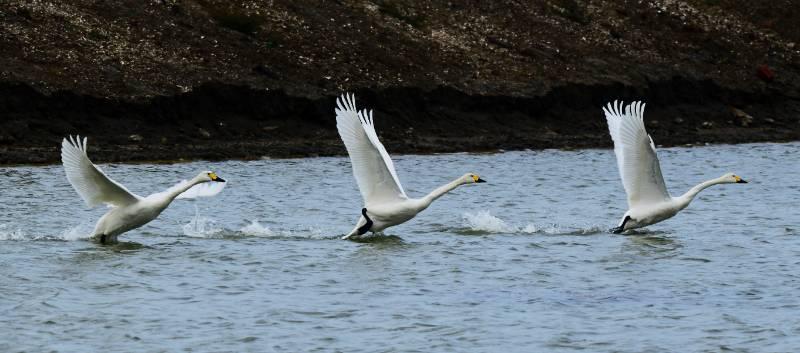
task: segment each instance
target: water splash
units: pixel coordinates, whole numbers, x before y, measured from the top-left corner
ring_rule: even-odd
[[[0,240],[25,240],[30,239],[21,228],[16,228],[7,224],[0,224]]]
[[[256,220],[249,221],[249,223],[237,230],[219,226],[215,220],[208,217],[203,216],[196,212],[195,216],[186,224],[182,226],[184,235],[191,237],[202,238],[227,239],[247,238],[251,237],[272,238],[307,239],[337,239],[338,236],[325,235],[329,233],[320,228],[311,226],[301,227],[294,229],[273,229],[263,224]]]
[[[268,226],[264,226],[256,220],[254,220],[249,224],[241,228],[240,231],[243,235],[247,236],[266,237],[275,236],[275,232],[272,231]]]
[[[195,204],[195,216],[187,223],[182,226],[184,236],[200,238],[213,238],[217,239],[228,238],[261,237],[305,238],[314,239],[320,239],[327,238],[322,235],[323,233],[320,229],[312,228],[297,231],[287,230],[273,230],[268,226],[262,224],[256,220],[252,220],[246,225],[238,230],[228,229],[217,225],[216,220],[200,214],[199,208]]]
[[[609,227],[603,227],[599,225],[590,225],[579,229],[577,234],[575,235],[586,235],[602,233],[607,231]]]
[[[570,226],[566,226],[554,223],[545,225],[534,223],[528,223],[524,225],[513,225],[493,215],[487,210],[483,210],[476,213],[467,212],[462,215],[465,228],[456,229],[455,233],[481,235],[498,233],[513,234],[536,234],[559,235],[587,235],[600,233],[604,231],[602,227],[597,225]]]
[[[39,241],[43,240],[58,241],[72,241],[86,239],[91,237],[91,231],[87,231],[87,226],[83,224],[68,228],[58,235],[46,235],[29,233],[21,228],[6,224],[0,224],[0,241]]]
[[[529,234],[533,234],[538,233],[541,231],[540,227],[532,223],[528,224],[522,228],[520,230],[521,233]]]
[[[302,227],[295,229],[282,229],[274,230],[267,226],[263,225],[255,219],[247,225],[243,227],[239,230],[238,235],[242,236],[253,237],[291,238],[298,239],[335,239],[339,236],[329,236],[322,228],[311,226]]]
[[[214,238],[218,237],[222,231],[222,229],[216,226],[216,221],[208,217],[202,216],[199,211],[199,209],[195,204],[195,216],[186,224],[182,225],[183,233],[186,236],[200,238]]]
[[[89,225],[85,224],[81,224],[66,229],[62,232],[59,238],[66,241],[73,241],[78,240],[87,239],[91,238],[93,229]]]
[[[501,219],[492,215],[489,210],[483,210],[476,213],[471,213],[467,212],[462,215],[465,225],[474,231],[492,233],[512,233],[517,231],[517,229],[509,225]]]

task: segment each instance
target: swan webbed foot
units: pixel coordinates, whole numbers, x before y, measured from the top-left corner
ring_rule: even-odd
[[[620,225],[617,227],[610,229],[611,232],[615,234],[619,234],[623,232],[625,230],[624,228],[626,224],[632,218],[629,216],[625,216],[625,217]]]
[[[368,232],[372,226],[373,225],[373,221],[371,220],[367,214],[367,210],[366,208],[362,208],[362,214],[366,221],[366,223],[362,226],[358,228],[358,234],[359,236],[364,234]]]
[[[93,241],[101,245],[113,245],[118,243],[117,238],[118,237],[106,234],[99,234],[94,236]]]

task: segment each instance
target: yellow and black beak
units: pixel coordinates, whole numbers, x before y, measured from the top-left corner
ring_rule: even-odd
[[[736,183],[748,183],[747,181],[738,176],[735,176]]]
[[[225,180],[219,177],[214,173],[212,172],[213,173],[209,173],[209,176],[212,181],[217,182],[226,182]]]
[[[476,175],[472,175],[472,177],[474,181],[474,182],[478,183],[482,183],[486,182],[486,181],[482,179],[478,176]]]

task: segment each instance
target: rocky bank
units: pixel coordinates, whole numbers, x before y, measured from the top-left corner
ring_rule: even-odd
[[[510,149],[607,147],[611,144],[600,107],[611,99],[641,99],[647,101],[646,124],[658,145],[800,140],[800,7],[791,1],[693,0],[626,1],[622,0],[481,1],[369,0],[290,1],[154,0],[89,1],[5,0],[0,11],[0,164],[58,162],[60,140],[69,133],[90,136],[90,153],[95,161],[133,161],[252,158],[345,154],[335,130],[334,97],[346,91],[356,92],[360,106],[374,108],[379,134],[390,151],[398,153],[506,150]]]

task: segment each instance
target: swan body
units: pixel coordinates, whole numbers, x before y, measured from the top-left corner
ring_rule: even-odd
[[[202,172],[189,181],[184,181],[164,191],[144,197],[134,194],[122,185],[109,178],[103,171],[89,160],[87,153],[87,139],[74,138],[70,136],[62,141],[62,160],[68,181],[89,207],[93,207],[103,202],[112,208],[99,219],[91,236],[102,243],[113,243],[117,241],[117,236],[123,233],[141,226],[155,219],[175,199],[187,199],[217,195],[226,185],[224,180],[211,171]],[[209,182],[217,182],[212,185],[203,184]]]
[[[619,171],[627,196],[629,209],[623,216],[618,226],[611,230],[616,234],[627,230],[644,227],[670,218],[689,205],[699,192],[713,185],[732,183],[748,183],[740,177],[732,173],[728,173],[718,178],[712,179],[697,185],[679,197],[672,197],[668,192],[661,171],[654,143],[645,130],[643,119],[645,103],[635,102],[624,107],[622,102],[615,101],[603,108],[613,142]]]
[[[349,239],[360,236],[368,232],[378,233],[389,227],[400,224],[412,219],[420,212],[429,207],[431,203],[446,193],[464,184],[481,183],[485,181],[475,174],[468,173],[445,185],[441,186],[422,198],[409,198],[402,187],[389,154],[379,140],[374,128],[372,111],[357,111],[354,95],[344,95],[337,99],[336,117],[338,130],[350,157],[354,174],[364,201],[364,207],[354,229],[342,238]]]

